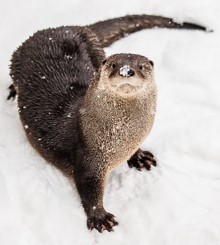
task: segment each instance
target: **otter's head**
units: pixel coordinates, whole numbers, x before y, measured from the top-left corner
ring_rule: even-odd
[[[104,60],[101,68],[100,73],[99,89],[111,92],[119,96],[126,97],[132,97],[136,95],[141,93],[146,94],[146,91],[152,90],[150,88],[154,87],[153,64],[153,62],[143,56],[132,54],[115,54]]]

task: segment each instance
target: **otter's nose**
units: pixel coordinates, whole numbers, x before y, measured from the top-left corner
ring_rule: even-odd
[[[135,72],[129,67],[131,66],[126,65],[122,67],[121,67],[119,71],[119,75],[125,77],[130,77],[135,75]]]

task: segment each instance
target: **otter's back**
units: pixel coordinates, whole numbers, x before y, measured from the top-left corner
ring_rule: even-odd
[[[50,113],[55,112],[60,115],[65,111],[65,107],[72,105],[77,102],[78,98],[84,95],[90,82],[98,68],[104,56],[104,53],[97,42],[93,42],[96,36],[86,28],[78,27],[62,27],[54,29],[49,29],[37,32],[20,46],[13,55],[11,67],[11,75],[13,79],[15,87],[18,92],[18,104],[21,110],[24,107],[30,113],[25,115],[35,114],[32,117],[40,117],[44,120],[50,119]],[[93,57],[91,54],[93,52]]]
[[[68,149],[69,145],[75,146],[78,139],[77,135],[69,139],[68,136],[70,131],[74,134],[78,134],[79,130],[78,128],[77,115],[81,99],[85,94],[88,87],[105,56],[103,51],[96,39],[96,35],[87,28],[77,27],[59,27],[61,28],[43,30],[36,33],[21,45],[13,54],[11,68],[11,74],[18,96],[18,104],[20,117],[27,136],[34,145],[38,145],[37,149],[41,148],[48,152],[52,150],[58,152],[60,147],[60,152],[64,152],[64,149]],[[70,116],[69,111],[73,112]]]

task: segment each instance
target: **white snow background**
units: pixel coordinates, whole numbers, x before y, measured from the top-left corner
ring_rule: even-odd
[[[1,0],[0,5],[0,157],[0,245],[7,245],[109,245],[146,245],[220,245],[220,74],[220,2],[216,0],[147,0],[113,0],[109,1],[97,0],[65,0],[59,1],[45,0]],[[143,148],[153,151],[159,164],[149,172],[145,171],[140,172],[129,168],[125,163],[111,173],[106,186],[104,201],[106,210],[115,214],[119,224],[113,233],[105,232],[101,235],[96,231],[88,231],[86,227],[86,217],[74,186],[59,171],[48,164],[35,152],[27,141],[18,117],[16,102],[6,101],[8,93],[7,88],[11,83],[9,72],[10,57],[14,50],[33,33],[40,29],[65,25],[83,25],[110,18],[132,14],[141,14],[144,13],[172,17],[177,21],[190,21],[214,29],[213,34],[199,31],[173,30],[164,29],[144,30],[120,40],[106,50],[107,55],[115,53],[136,53],[145,55],[155,62],[155,74],[159,92],[158,105],[154,127],[150,135],[143,144]]]

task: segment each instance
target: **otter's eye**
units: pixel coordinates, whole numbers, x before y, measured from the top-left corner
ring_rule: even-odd
[[[116,68],[116,64],[114,63],[112,63],[111,66],[112,69],[115,69]]]
[[[143,65],[139,65],[139,69],[142,70],[143,70]]]

